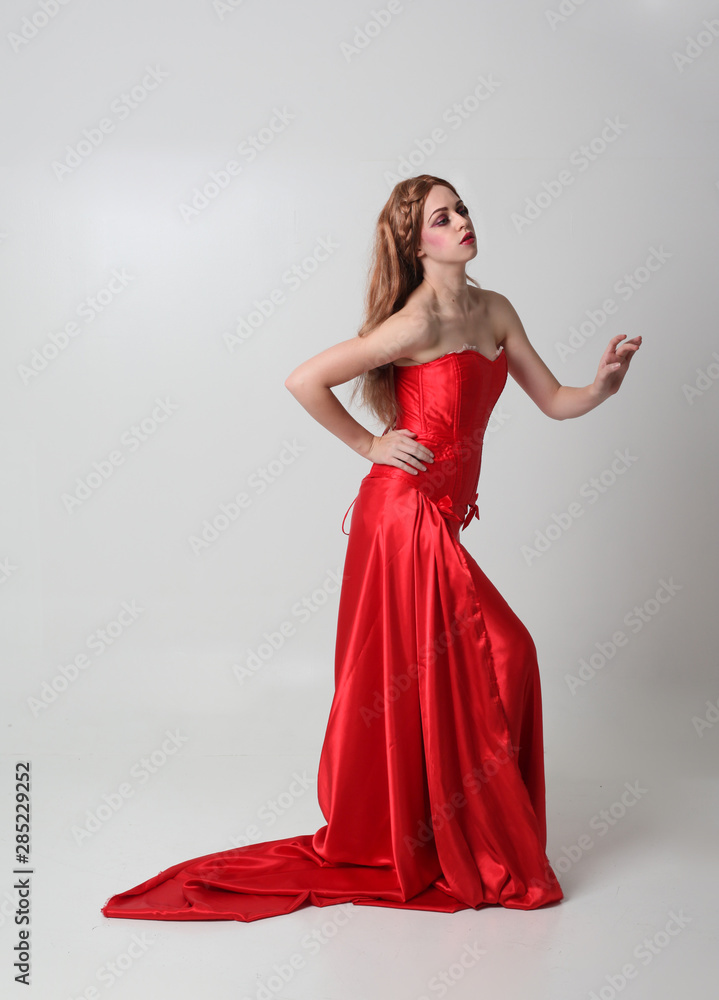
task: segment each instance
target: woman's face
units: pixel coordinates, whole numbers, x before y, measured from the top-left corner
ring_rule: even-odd
[[[469,212],[461,199],[450,189],[442,185],[434,185],[425,200],[419,256],[447,263],[465,263],[477,254],[476,237]],[[471,233],[471,238],[461,241]]]

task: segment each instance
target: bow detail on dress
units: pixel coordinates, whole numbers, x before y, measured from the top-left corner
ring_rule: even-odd
[[[461,522],[461,530],[465,529],[475,516],[479,521],[479,511],[477,503],[478,493],[475,493],[473,500],[468,506],[468,512],[463,519],[454,511],[451,497],[445,494],[436,504],[444,516]]]
[[[478,505],[477,506],[478,493],[475,493],[473,500],[468,506],[468,510],[466,515],[463,520],[454,510],[452,499],[447,493],[437,501],[433,501],[436,505],[444,517],[452,519],[461,522],[461,530],[465,529],[474,517],[480,520]],[[350,510],[358,497],[355,497],[344,516],[342,524],[342,532],[346,535],[350,534],[344,530],[345,522]]]
[[[475,493],[473,500],[469,505],[469,509],[462,525],[462,531],[466,528],[475,516],[479,521],[480,518],[478,506],[476,502],[478,498],[478,493]]]
[[[451,497],[445,494],[439,501],[435,501],[437,506],[443,515],[461,522],[462,518],[453,510],[453,503]]]

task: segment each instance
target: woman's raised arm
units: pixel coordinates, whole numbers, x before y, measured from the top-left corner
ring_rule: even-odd
[[[603,354],[593,383],[583,387],[564,386],[558,381],[531,344],[516,310],[505,296],[495,292],[493,304],[497,325],[507,356],[508,372],[535,403],[542,412],[554,419],[561,420],[579,416],[591,410],[618,391],[634,353],[641,347],[642,337],[638,336],[620,344],[626,335],[620,334],[613,337]]]

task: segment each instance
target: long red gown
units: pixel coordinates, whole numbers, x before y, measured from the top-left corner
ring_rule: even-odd
[[[531,910],[564,898],[547,858],[541,692],[536,650],[530,634],[461,543],[458,534],[478,513],[476,502],[484,431],[508,375],[504,349],[493,360],[468,345],[424,364],[394,366],[396,395],[402,411],[396,426],[410,428],[436,456],[417,476],[393,466],[374,464],[362,480],[352,513],[338,613],[335,661],[335,691],[319,763],[318,801],[327,823],[314,833],[239,847],[181,862],[131,889],[112,896],[101,910],[106,917],[167,920],[260,919],[303,908],[348,903],[449,912],[492,905]]]

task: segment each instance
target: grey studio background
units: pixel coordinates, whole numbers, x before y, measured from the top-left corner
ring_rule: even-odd
[[[1,947],[3,994],[71,998],[336,998],[452,996],[659,997],[714,995],[708,952],[716,934],[718,698],[716,639],[718,341],[716,336],[719,185],[716,102],[719,5],[699,2],[331,2],[13,0],[2,7],[3,171],[0,217],[3,293],[1,585],[3,648]],[[317,765],[333,691],[334,629],[346,539],[340,523],[370,465],[313,421],[282,384],[298,363],[358,331],[374,221],[397,179],[426,171],[450,179],[470,207],[479,242],[468,273],[512,300],[536,349],[562,384],[589,384],[611,335],[643,336],[620,394],[576,421],[551,422],[509,378],[486,437],[479,501],[481,516],[461,539],[536,639],[542,677],[550,857],[566,898],[546,911],[470,910],[448,915],[358,905],[341,927],[334,906],[248,923],[107,920],[99,912],[106,899],[183,860],[246,843],[315,832],[324,822],[315,798]],[[23,760],[32,767],[31,991],[16,983],[15,766]],[[279,972],[299,952],[305,963],[283,981]],[[378,432],[368,413],[352,407],[358,420]]]

